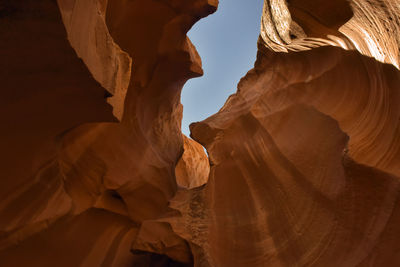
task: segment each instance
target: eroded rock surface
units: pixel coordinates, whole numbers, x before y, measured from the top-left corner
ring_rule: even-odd
[[[175,168],[175,174],[178,186],[185,188],[190,189],[204,185],[208,180],[210,169],[208,158],[204,151],[204,149],[201,145],[189,138],[183,135],[184,141],[184,151],[182,155]]]
[[[0,223],[1,252],[0,261],[2,266],[30,265],[41,266],[118,266],[172,264],[175,260],[154,251],[132,253],[132,245],[140,234],[143,221],[160,218],[168,209],[168,202],[176,193],[175,166],[184,151],[182,134],[180,130],[182,111],[180,92],[186,80],[202,74],[201,61],[194,47],[185,34],[196,21],[216,10],[217,3],[213,1],[108,1],[65,0],[14,1],[1,1],[0,30],[2,34],[1,49],[2,107],[1,118],[3,129],[1,138],[2,158]],[[184,259],[191,259],[190,252]]]
[[[400,260],[400,104],[399,39],[399,1],[382,0],[378,1],[266,0],[262,17],[258,56],[254,67],[239,83],[237,93],[231,96],[220,111],[206,120],[191,125],[192,140],[181,134],[182,107],[179,94],[186,80],[202,74],[200,58],[186,34],[193,23],[217,10],[218,0],[136,0],[132,1],[82,0],[42,0],[14,1],[0,1],[0,41],[2,93],[1,112],[2,131],[0,136],[2,169],[0,192],[0,266],[336,266],[400,266]],[[200,143],[207,149],[207,157]]]

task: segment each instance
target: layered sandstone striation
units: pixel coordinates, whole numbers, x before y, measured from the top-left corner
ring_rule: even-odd
[[[363,1],[265,0],[255,67],[239,82],[237,93],[230,97],[218,113],[203,121],[191,125],[191,139],[181,133],[182,106],[180,102],[180,91],[188,79],[202,75],[201,60],[186,33],[196,21],[216,11],[218,0],[142,0],[124,1],[90,0],[7,0],[0,3],[1,60],[0,76],[2,81],[1,132],[2,164],[0,194],[0,266],[320,266],[399,266],[400,259],[400,142],[399,1],[379,0]]]
[[[152,235],[146,234],[144,221],[157,219],[169,210],[168,203],[178,189],[175,177],[175,167],[184,152],[184,140],[180,128],[182,113],[180,91],[187,79],[202,75],[201,60],[186,34],[197,20],[215,11],[217,3],[213,1],[106,1],[67,0],[13,1],[1,2],[0,30],[2,34],[1,49],[2,106],[1,119],[3,127],[1,138],[2,159],[0,223],[1,239],[0,266],[132,266],[152,266],[170,264],[176,261],[156,251],[140,251],[132,246],[138,237],[142,242],[152,242]],[[190,251],[182,258],[191,263]],[[188,242],[176,236],[184,245]]]

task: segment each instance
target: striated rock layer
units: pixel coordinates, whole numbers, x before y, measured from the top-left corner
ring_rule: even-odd
[[[202,74],[201,61],[186,33],[197,20],[215,11],[217,3],[213,1],[157,1],[49,0],[13,1],[1,1],[0,30],[3,37],[1,43],[2,111],[0,115],[3,127],[1,138],[2,162],[0,217],[0,266],[151,266],[171,264],[177,260],[190,264],[192,260],[190,250],[182,257],[164,256],[158,251],[139,252],[133,245],[138,238],[152,240],[152,235],[141,229],[144,221],[156,219],[169,210],[168,202],[176,193],[175,167],[184,152],[183,139],[180,128],[182,113],[180,91],[186,80]],[[175,239],[187,247],[187,242],[175,234]],[[175,246],[163,240],[162,246]],[[166,235],[172,231],[167,226]]]
[[[181,134],[182,107],[179,93],[187,79],[202,75],[201,59],[185,34],[195,22],[215,11],[219,2],[214,0],[137,0],[127,1],[87,0],[0,1],[0,40],[2,90],[1,121],[3,126],[0,137],[2,170],[0,193],[0,266],[325,266],[400,266],[400,106],[399,37],[400,0],[347,1],[297,0],[265,0],[255,67],[239,82],[237,94],[231,95],[218,113],[203,121],[191,125],[192,140]],[[207,149],[207,157],[200,143]]]

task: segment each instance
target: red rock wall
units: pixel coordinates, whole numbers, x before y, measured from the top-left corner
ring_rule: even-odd
[[[237,93],[231,96],[220,111],[206,120],[191,125],[192,140],[182,135],[180,128],[182,113],[180,92],[187,79],[202,75],[201,60],[186,34],[195,22],[217,10],[218,0],[136,0],[132,1],[82,0],[40,0],[14,1],[0,1],[0,41],[2,93],[1,117],[2,127],[0,139],[2,169],[0,192],[0,266],[328,266],[398,266],[400,262],[399,228],[400,214],[400,101],[398,60],[398,1],[369,1],[267,0],[264,6],[256,65],[239,83]],[[207,149],[208,157],[194,139]]]
[[[3,37],[1,42],[2,66],[2,129],[1,144],[3,156],[0,217],[1,245],[0,266],[101,266],[162,265],[175,261],[174,257],[159,256],[161,251],[146,251],[158,253],[130,253],[139,238],[152,238],[140,230],[144,221],[158,218],[168,210],[168,202],[176,193],[175,166],[183,153],[183,140],[180,128],[182,112],[180,92],[186,80],[202,74],[201,61],[194,47],[185,34],[196,21],[216,10],[216,3],[205,1],[121,1],[42,0],[38,1],[2,1],[0,29]],[[192,262],[191,252],[187,250],[183,257],[176,256],[178,261]],[[187,242],[176,236],[177,241],[187,248]],[[167,240],[161,246],[176,246]],[[165,230],[160,224],[160,232]]]

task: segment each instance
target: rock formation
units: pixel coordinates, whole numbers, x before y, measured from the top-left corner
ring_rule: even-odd
[[[399,36],[400,0],[334,0],[265,0],[255,66],[239,83],[237,93],[229,97],[219,112],[205,120],[191,125],[191,139],[181,134],[182,107],[179,94],[188,79],[202,75],[201,60],[186,34],[193,24],[217,10],[218,0],[27,0],[23,1],[5,0],[0,2],[2,104],[0,214],[0,266],[333,266],[400,266],[400,107]]]

